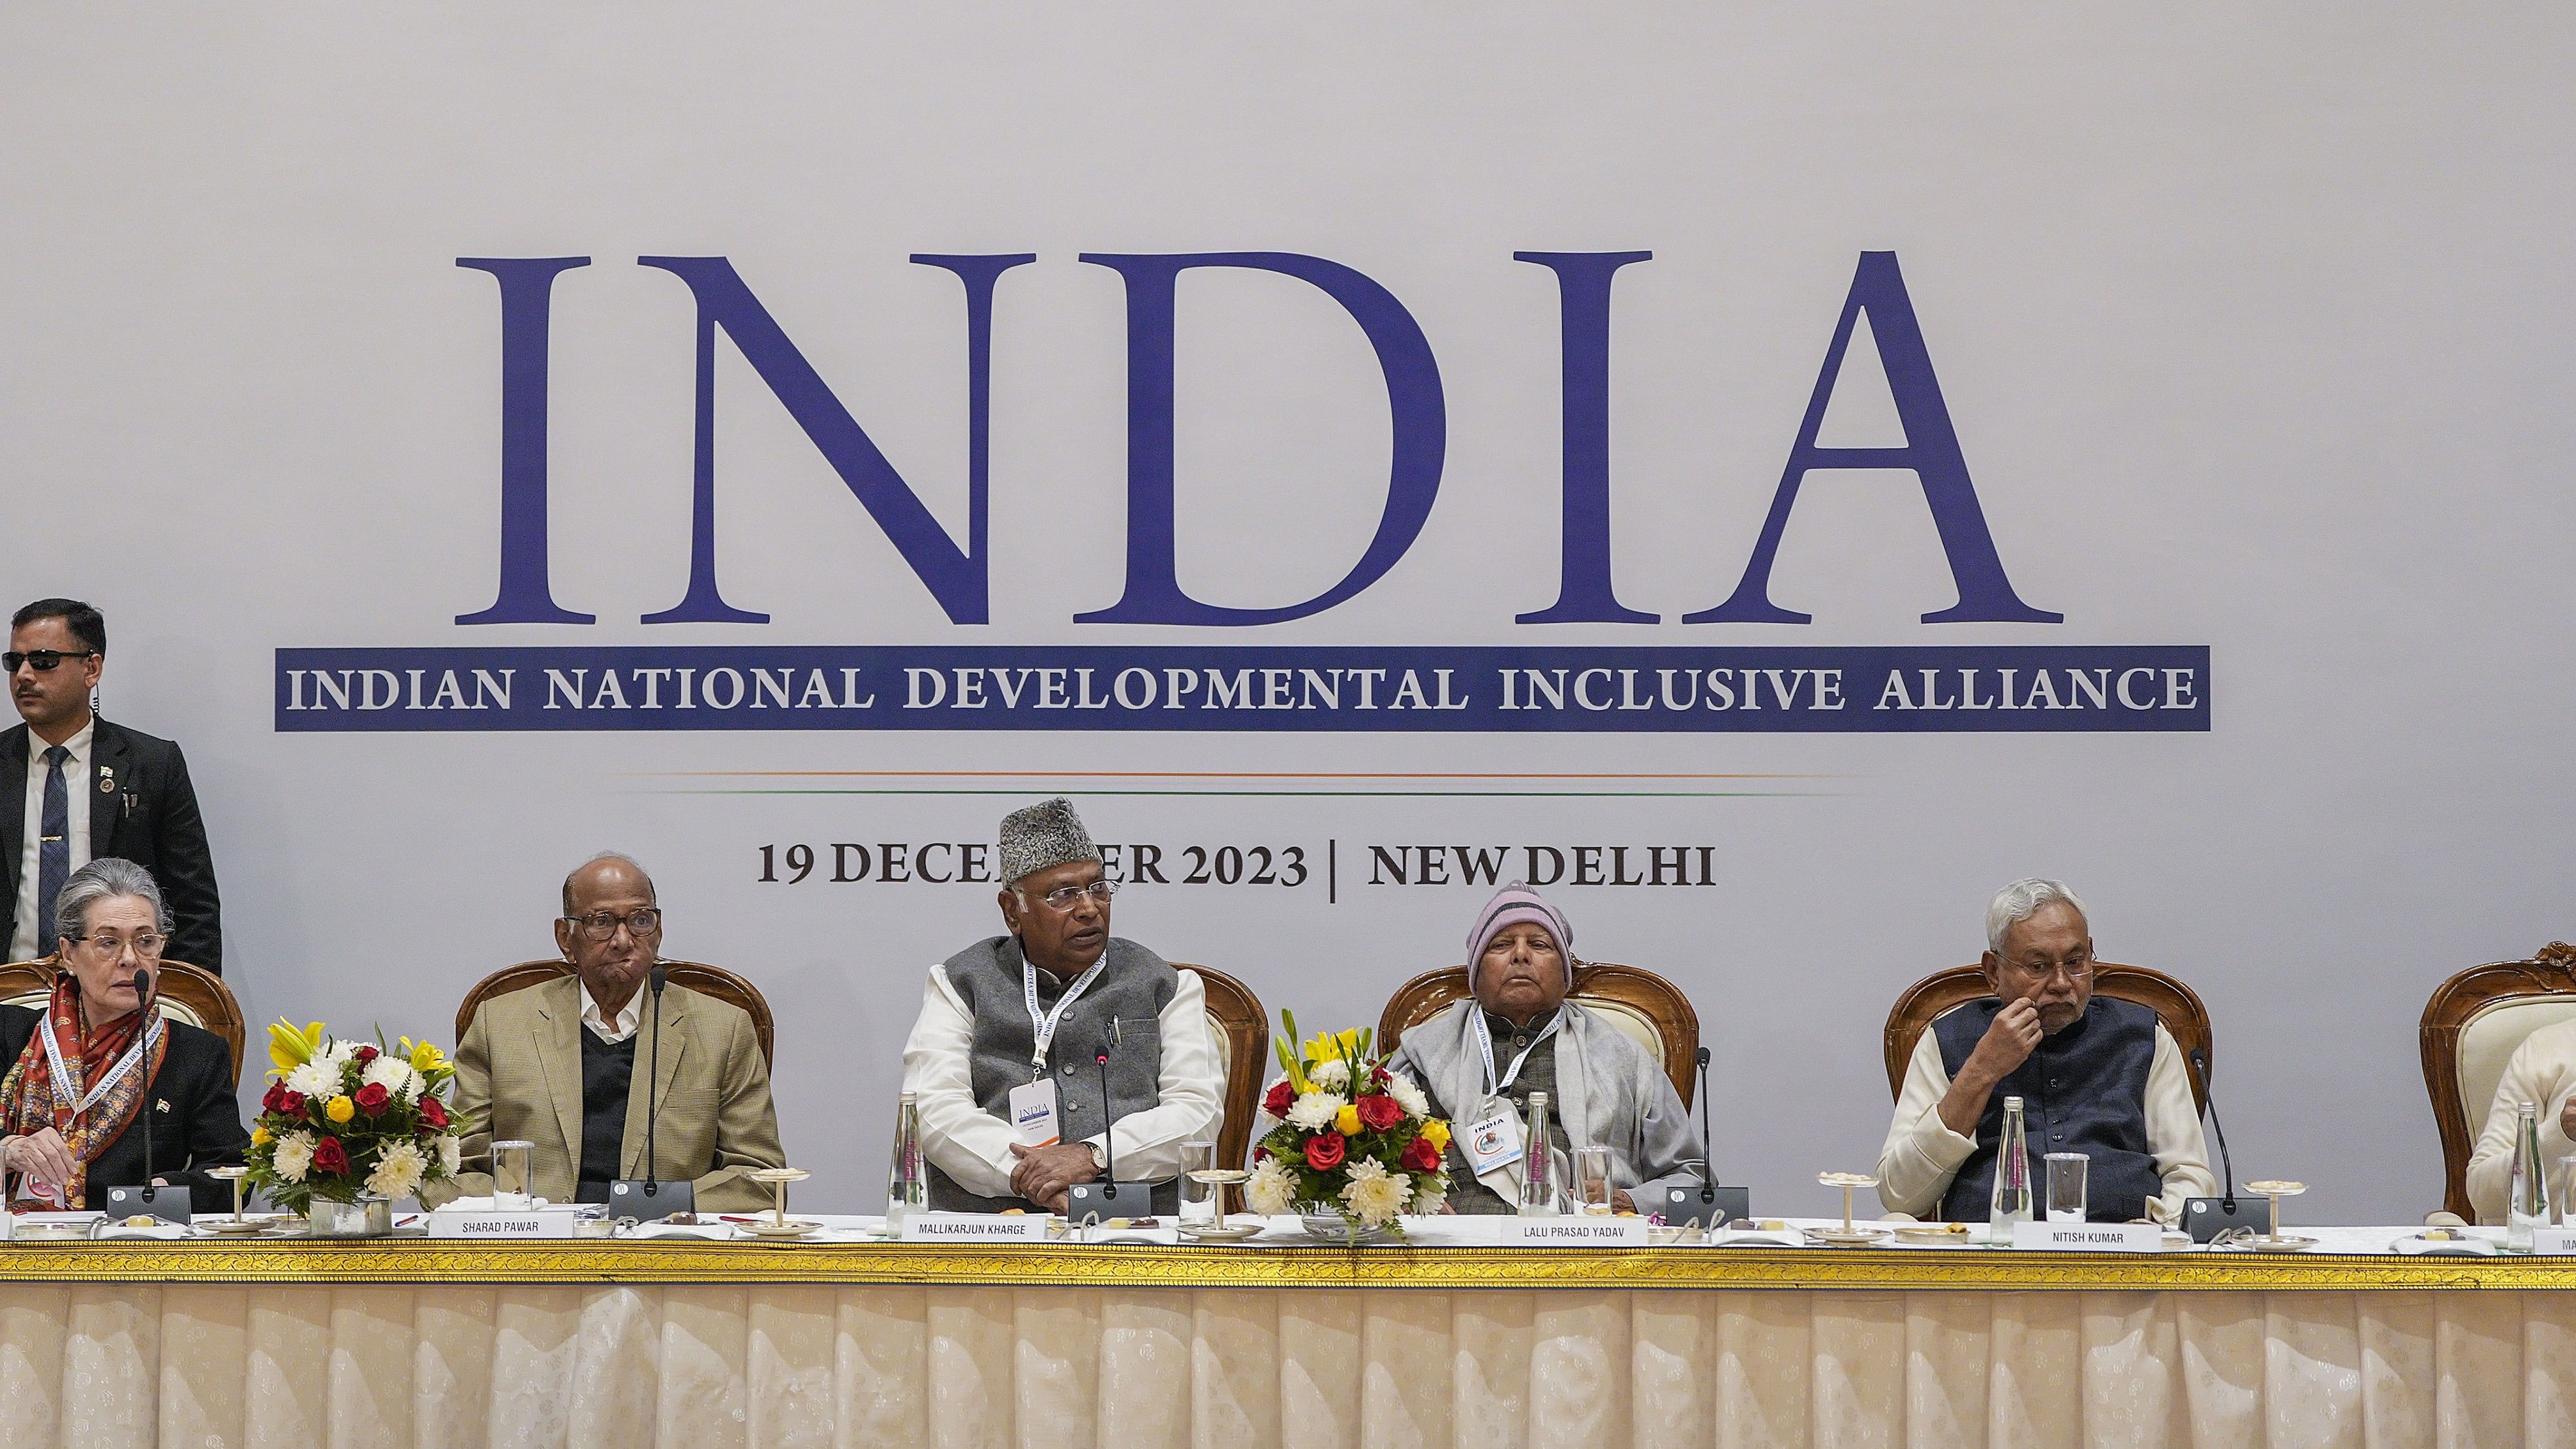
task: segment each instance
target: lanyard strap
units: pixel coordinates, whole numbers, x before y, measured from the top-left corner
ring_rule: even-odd
[[[75,1117],[85,1113],[135,1068],[162,1033],[163,1023],[157,1011],[144,1030],[124,1055],[74,1104],[65,1085],[70,1078],[50,1019],[41,1025],[51,1073],[51,1086],[57,1102],[71,1107]]]
[[[1105,950],[1102,957],[1068,988],[1052,1010],[1042,1015],[1039,1008],[1036,967],[1023,961],[1025,1003],[1033,1028],[1032,1081],[1043,1078],[1052,1040],[1067,1009],[1103,972],[1108,957]]]
[[[1513,1082],[1531,1054],[1558,1031],[1564,1018],[1562,1006],[1549,1023],[1511,1062],[1507,1071],[1497,1080],[1492,1037],[1482,1009],[1471,1007],[1469,1013],[1469,1034],[1481,1052],[1487,1098],[1498,1095]]]

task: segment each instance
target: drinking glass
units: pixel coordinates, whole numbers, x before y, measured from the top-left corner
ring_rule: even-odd
[[[1610,1180],[1611,1154],[1607,1146],[1585,1146],[1578,1151],[1577,1162],[1580,1212],[1587,1215],[1610,1215],[1613,1210],[1612,1184]]]
[[[534,1143],[522,1140],[502,1140],[491,1143],[495,1211],[528,1211],[534,1208],[529,1186]]]
[[[2081,1223],[2087,1221],[2087,1197],[2089,1157],[2081,1153],[2049,1153],[2046,1157],[2048,1179],[2047,1221]]]
[[[1187,1140],[1180,1144],[1181,1192],[1180,1220],[1185,1223],[1213,1224],[1217,1217],[1217,1196],[1219,1189],[1206,1180],[1206,1175],[1215,1171],[1216,1143],[1206,1140]]]

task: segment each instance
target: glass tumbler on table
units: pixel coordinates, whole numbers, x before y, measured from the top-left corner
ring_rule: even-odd
[[[2081,1223],[2087,1221],[2089,1158],[2085,1153],[2047,1153],[2047,1221],[2054,1223]]]
[[[533,1210],[533,1201],[530,1189],[533,1143],[522,1140],[499,1140],[491,1143],[493,1186],[493,1204],[496,1211],[512,1212]]]
[[[1605,1216],[1613,1213],[1614,1203],[1611,1179],[1611,1150],[1605,1146],[1585,1146],[1578,1152],[1577,1165],[1580,1211],[1586,1215]]]
[[[1187,1224],[1209,1225],[1217,1222],[1219,1188],[1206,1179],[1215,1171],[1216,1143],[1205,1140],[1188,1140],[1180,1143],[1180,1220]]]

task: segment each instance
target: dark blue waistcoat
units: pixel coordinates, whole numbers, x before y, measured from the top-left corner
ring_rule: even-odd
[[[2088,1217],[2095,1221],[2125,1221],[2145,1216],[2145,1202],[2162,1194],[2163,1186],[2149,1147],[2143,1106],[2159,1020],[2149,1007],[2096,995],[2074,1025],[2043,1039],[2029,1058],[1994,1089],[1974,1134],[1977,1147],[1960,1166],[1942,1200],[1941,1216],[1950,1221],[1986,1221],[1990,1215],[1992,1186],[2000,1145],[2004,1097],[2023,1099],[2034,1196],[2045,1193],[2045,1153],[2082,1152],[2088,1156]],[[1951,1010],[1930,1026],[1948,1072],[1954,1081],[2004,1004],[1989,996]]]

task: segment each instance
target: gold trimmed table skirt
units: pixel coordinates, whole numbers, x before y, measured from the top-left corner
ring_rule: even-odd
[[[1123,1248],[991,1250],[387,1244],[361,1247],[189,1243],[1,1250],[0,1446],[399,1447],[920,1446],[1141,1449],[1234,1446],[1520,1446],[2576,1445],[2576,1270],[2526,1263],[2335,1259],[2144,1262],[1727,1252],[1265,1252]]]

